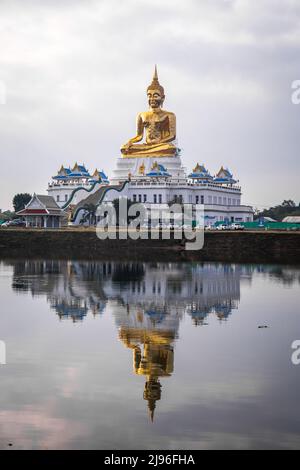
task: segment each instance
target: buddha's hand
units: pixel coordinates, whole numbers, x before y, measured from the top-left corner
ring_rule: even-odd
[[[123,145],[121,150],[124,152],[129,151],[132,146],[132,143],[133,142],[129,141],[127,143]]]

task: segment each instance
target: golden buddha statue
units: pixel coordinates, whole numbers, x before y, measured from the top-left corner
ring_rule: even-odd
[[[176,138],[176,117],[174,113],[163,110],[162,107],[165,97],[164,92],[164,88],[159,84],[156,65],[152,82],[147,89],[147,94],[149,106],[149,111],[138,113],[137,120],[137,135],[126,143],[121,149],[121,151],[124,157],[169,157],[177,154],[177,147],[172,143]],[[146,135],[146,143],[137,144],[144,137],[144,130]]]

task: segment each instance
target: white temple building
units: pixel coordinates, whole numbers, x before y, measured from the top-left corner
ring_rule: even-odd
[[[197,163],[191,173],[186,173],[181,161],[181,157],[179,155],[172,157],[148,158],[118,158],[116,169],[110,181],[116,184],[129,181],[122,193],[135,202],[158,204],[166,204],[172,202],[179,202],[183,204],[203,204],[205,213],[205,225],[212,225],[217,221],[232,222],[251,222],[253,218],[253,207],[241,203],[242,192],[237,180],[233,176],[230,171],[222,166],[215,176],[211,176],[203,164]],[[108,193],[106,199],[110,199]]]
[[[87,196],[94,188],[97,189],[101,186],[107,186],[109,182],[104,172],[97,169],[91,175],[83,163],[80,165],[76,162],[73,168],[62,165],[55,176],[51,177],[53,181],[49,182],[47,191],[49,196],[52,196],[57,204],[62,208],[67,208],[71,203],[76,204],[81,200],[86,198]]]
[[[222,166],[216,174],[212,175],[203,164],[196,163],[194,169],[189,172],[184,168],[181,158],[181,151],[177,145],[175,114],[165,110],[162,106],[165,98],[164,90],[158,80],[156,67],[153,78],[147,89],[149,108],[147,112],[138,113],[136,135],[121,147],[121,154],[116,162],[116,166],[110,181],[104,172],[96,170],[92,175],[83,164],[75,164],[72,169],[63,165],[52,179],[48,186],[48,195],[53,197],[56,204],[63,210],[68,212],[69,223],[76,225],[94,223],[98,219],[87,217],[89,211],[95,214],[100,204],[104,202],[111,202],[120,197],[124,197],[132,201],[145,204],[148,209],[151,204],[157,204],[158,208],[171,203],[189,204],[194,206],[200,204],[204,206],[204,225],[213,225],[217,222],[253,222],[253,210],[251,206],[242,204],[241,198],[242,192],[237,180],[232,174],[229,169]]]
[[[119,197],[125,197],[134,202],[141,202],[146,204],[167,204],[171,202],[186,204],[204,204],[205,225],[212,225],[218,222],[253,222],[253,210],[251,206],[242,204],[241,200],[242,192],[241,187],[228,169],[222,166],[215,176],[211,175],[204,165],[197,163],[194,169],[188,174],[182,165],[181,158],[179,154],[173,157],[148,158],[119,158],[113,175],[109,182],[105,172],[97,170],[91,175],[84,165],[75,164],[72,169],[62,166],[47,187],[48,195],[53,197],[57,205],[63,210],[72,212],[71,223],[77,225],[86,222],[85,218],[87,207],[92,205],[96,207],[103,202],[110,202]]]

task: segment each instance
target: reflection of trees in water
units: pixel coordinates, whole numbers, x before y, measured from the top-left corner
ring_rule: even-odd
[[[263,275],[266,279],[270,279],[280,284],[287,285],[292,285],[297,283],[300,284],[300,272],[299,268],[291,265],[290,266],[282,265],[273,265],[257,264],[249,265],[249,269],[251,269],[252,274],[258,274]]]
[[[287,286],[291,286],[296,283],[300,284],[300,271],[292,269],[276,267],[270,272],[268,277]]]

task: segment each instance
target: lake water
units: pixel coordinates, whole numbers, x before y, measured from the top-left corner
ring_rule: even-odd
[[[300,338],[300,269],[286,266],[218,264],[214,263],[134,263],[14,260],[0,262],[0,339],[6,344],[6,365],[0,365],[0,448],[31,449],[169,449],[254,448],[300,448],[300,366],[292,363],[292,343]]]

